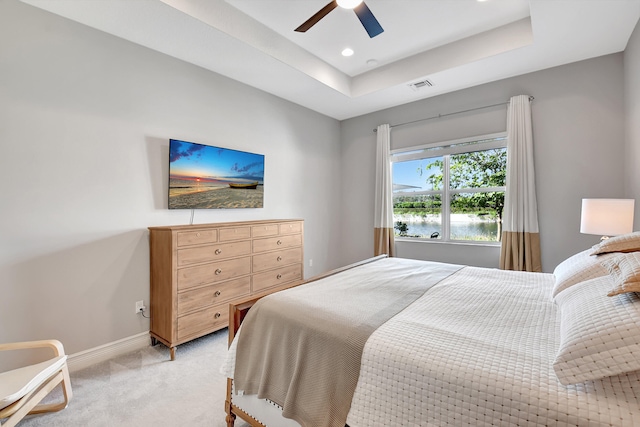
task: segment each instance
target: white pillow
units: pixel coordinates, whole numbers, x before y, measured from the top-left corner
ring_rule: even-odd
[[[640,250],[640,232],[630,233],[616,236],[603,240],[598,244],[593,246],[590,253],[593,255],[615,252],[632,252]]]
[[[560,334],[561,342],[553,364],[553,368],[560,382],[565,385],[580,383],[633,371],[640,370],[640,304],[640,297],[635,293],[627,293],[608,298],[607,294],[614,284],[613,279],[608,275],[577,284],[557,295],[556,300],[561,312]]]
[[[607,275],[608,273],[606,269],[600,262],[614,256],[614,254],[594,255],[590,255],[591,249],[588,249],[572,256],[560,263],[555,269],[553,273],[555,277],[555,283],[552,289],[551,298],[554,298],[562,291],[577,283],[587,280]]]
[[[614,296],[622,293],[631,292],[640,292],[640,252],[630,252],[632,253],[619,254],[602,262],[603,267],[605,267],[613,280],[615,284],[614,288],[609,291],[608,296]]]

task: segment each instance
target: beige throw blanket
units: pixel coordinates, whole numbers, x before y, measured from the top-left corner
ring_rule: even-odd
[[[283,417],[294,419],[304,427],[344,427],[359,374],[361,357],[366,340],[373,331],[422,295],[431,287],[461,268],[461,266],[396,259],[392,263],[389,259],[382,259],[321,280],[264,297],[252,308],[243,323],[237,346],[234,380],[235,390],[269,399],[283,407]]]

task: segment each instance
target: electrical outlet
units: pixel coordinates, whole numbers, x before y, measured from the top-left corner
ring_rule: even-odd
[[[313,265],[313,260],[311,259],[309,259],[309,267],[312,267]]]
[[[144,301],[142,300],[135,302],[135,313],[137,314],[143,312],[146,308],[144,305]]]

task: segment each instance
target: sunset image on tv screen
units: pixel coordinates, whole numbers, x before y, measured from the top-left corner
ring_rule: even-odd
[[[262,208],[264,193],[264,155],[171,139],[169,158],[169,190],[168,205],[169,209],[221,209],[244,208]]]

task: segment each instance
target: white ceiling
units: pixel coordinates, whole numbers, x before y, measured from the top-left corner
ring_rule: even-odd
[[[412,0],[365,0],[385,31],[375,38],[369,38],[354,12],[337,7],[304,34],[292,31],[330,1],[323,0],[21,0],[27,3],[224,75],[340,120],[417,100],[509,77],[602,55],[623,51],[640,16],[640,0]],[[415,90],[408,84],[428,78],[434,85]],[[346,47],[351,47],[356,53],[347,59],[339,54]]]

